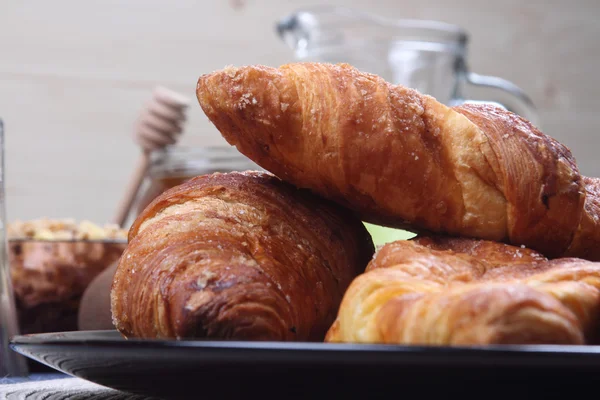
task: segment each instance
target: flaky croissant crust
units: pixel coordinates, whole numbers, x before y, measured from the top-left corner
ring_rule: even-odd
[[[349,64],[291,63],[277,68],[262,66],[229,67],[200,77],[197,86],[198,101],[205,113],[227,141],[259,165],[299,187],[307,188],[358,212],[365,221],[420,232],[432,232],[526,245],[550,257],[574,256],[600,261],[600,230],[597,225],[600,214],[600,196],[598,179],[581,177],[574,158],[568,148],[540,131],[523,118],[499,108],[487,105],[467,105],[450,108],[430,97],[403,86],[390,84],[378,76],[360,71]]]
[[[435,236],[427,236],[387,244],[379,250],[365,272],[354,280],[345,294],[336,320],[328,332],[326,341],[439,345],[521,344],[583,344],[597,343],[600,335],[600,263],[573,258],[566,258],[550,260],[534,250],[489,241]]]
[[[268,173],[256,172],[236,172],[224,174],[218,173],[197,177],[162,194],[146,207],[131,227],[128,245],[120,260],[113,282],[111,293],[111,307],[114,325],[125,336],[152,338],[201,338],[269,340],[322,340],[333,320],[344,292],[351,280],[364,270],[374,251],[373,243],[363,224],[350,212],[305,190],[299,190]]]

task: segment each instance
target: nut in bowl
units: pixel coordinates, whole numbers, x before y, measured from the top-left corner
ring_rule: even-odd
[[[81,297],[92,280],[105,269],[118,260],[127,245],[127,231],[113,225],[100,226],[88,221],[77,222],[71,219],[44,219],[28,221],[16,221],[8,226],[9,261],[21,334],[68,331],[78,330],[77,315]]]

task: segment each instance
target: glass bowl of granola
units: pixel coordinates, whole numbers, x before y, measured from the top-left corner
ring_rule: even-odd
[[[115,225],[107,224],[103,226],[85,220],[78,222],[72,219],[54,219],[42,218],[37,220],[15,221],[7,226],[9,260],[20,330],[21,334],[69,331],[77,330],[77,314],[82,295],[92,280],[108,267],[118,261],[127,244],[127,231]]]

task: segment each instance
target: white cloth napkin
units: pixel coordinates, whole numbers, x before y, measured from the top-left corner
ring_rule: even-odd
[[[66,376],[64,377],[48,377],[49,379],[40,378],[21,381],[16,380],[12,383],[0,383],[0,400],[61,400],[65,399],[74,400],[154,400],[158,400],[149,397],[129,394],[112,389],[75,377]],[[10,382],[8,379],[0,382]]]

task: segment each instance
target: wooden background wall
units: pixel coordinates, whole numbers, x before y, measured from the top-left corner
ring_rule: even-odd
[[[0,2],[0,116],[5,122],[7,134],[7,206],[9,220],[37,218],[43,216],[88,219],[101,223],[110,219],[135,163],[138,151],[131,138],[131,129],[138,112],[156,84],[164,85],[194,98],[195,83],[199,75],[230,64],[260,63],[278,65],[292,60],[292,53],[275,35],[274,22],[296,9],[321,2],[290,0],[245,0],[195,1],[119,0],[87,1],[65,0],[31,0]],[[435,0],[418,2],[402,0],[356,0],[331,2],[388,16],[435,19],[461,25],[471,34],[469,63],[472,70],[509,79],[528,92],[540,110],[543,131],[562,141],[572,149],[584,174],[600,176],[598,118],[600,83],[596,72],[600,70],[600,2],[596,0],[555,0],[484,2],[473,0]],[[225,144],[194,102],[182,145]]]

